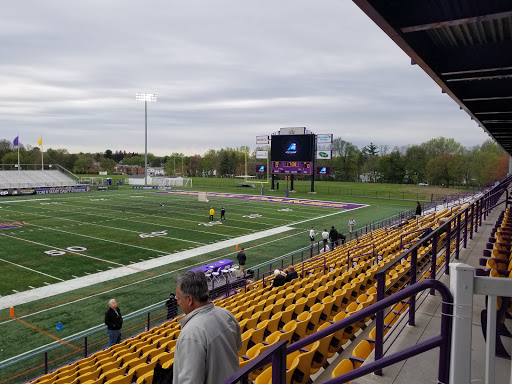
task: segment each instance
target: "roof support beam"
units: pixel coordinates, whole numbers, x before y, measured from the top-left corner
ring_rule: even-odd
[[[493,20],[497,19],[501,19],[512,16],[512,11],[498,13],[467,18],[455,20],[451,20],[408,27],[401,28],[401,33],[408,33],[436,29],[445,27],[449,26],[453,26],[473,23]]]

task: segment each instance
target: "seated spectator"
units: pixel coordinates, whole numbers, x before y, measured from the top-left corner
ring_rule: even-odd
[[[421,233],[420,240],[426,237],[432,233],[433,232],[432,228],[429,227],[428,226],[422,234]],[[426,247],[428,246],[430,240],[426,240],[428,241],[423,242],[423,246]]]
[[[295,270],[293,265],[291,265],[287,268],[286,277],[286,282],[292,281],[294,279],[298,278],[298,274]]]
[[[329,246],[330,245],[326,245],[324,248],[320,248],[319,254],[321,254],[325,252],[329,252],[331,250]]]
[[[278,269],[277,268],[274,272],[275,278],[274,278],[272,286],[275,287],[283,286],[287,282],[286,279],[286,275]]]

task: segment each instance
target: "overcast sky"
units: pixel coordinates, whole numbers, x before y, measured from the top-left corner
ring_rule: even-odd
[[[439,136],[452,137],[466,146],[480,144],[489,137],[417,66],[410,65],[410,60],[351,0],[122,0],[25,0],[4,2],[0,17],[0,138],[11,140],[19,133],[21,143],[34,146],[42,133],[44,148],[65,148],[72,152],[102,152],[107,149],[144,152],[144,103],[135,100],[135,93],[157,93],[157,103],[148,103],[148,151],[158,155],[182,152],[188,155],[203,154],[210,148],[249,146],[255,148],[255,136],[274,133],[281,127],[304,126],[316,133],[331,133],[360,147],[369,144],[397,146],[420,143]]]

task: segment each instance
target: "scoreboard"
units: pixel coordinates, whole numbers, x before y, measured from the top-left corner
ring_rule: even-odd
[[[313,172],[312,162],[287,161],[272,161],[271,169],[271,173],[276,174],[294,174],[307,175],[311,175]]]

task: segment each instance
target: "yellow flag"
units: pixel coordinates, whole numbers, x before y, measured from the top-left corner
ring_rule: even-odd
[[[37,142],[39,146],[42,146],[42,135],[41,137]]]

